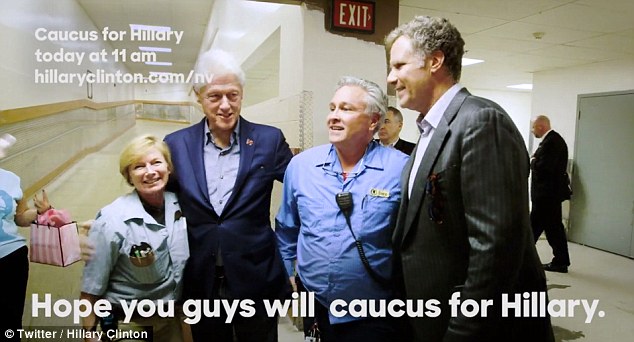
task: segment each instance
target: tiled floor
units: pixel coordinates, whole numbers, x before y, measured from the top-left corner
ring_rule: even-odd
[[[575,317],[552,318],[558,341],[631,341],[634,334],[634,260],[571,243],[570,251],[573,264],[568,274],[548,273],[549,299],[576,299],[599,300],[597,312],[602,311],[606,314],[602,319],[596,314],[591,323],[584,323],[586,316],[581,305],[566,315]],[[118,172],[118,157],[123,145],[136,135],[151,133],[161,137],[170,132],[183,127],[184,125],[139,121],[135,127],[116,139],[102,150],[83,159],[46,187],[51,201],[55,207],[70,210],[74,220],[81,221],[92,218],[99,209],[130,189]],[[78,298],[80,281],[83,263],[79,262],[66,268],[61,268],[31,263],[24,318],[25,327],[72,325],[72,318],[45,317],[41,310],[37,318],[32,314],[31,296],[36,293],[42,302],[44,294],[50,293],[53,301],[60,299],[72,300]],[[303,341],[302,334],[297,331],[288,319],[281,318],[279,329],[281,342]],[[550,259],[550,250],[545,240],[539,240],[538,251],[545,262]],[[28,237],[28,229],[23,229],[23,233]]]
[[[632,341],[634,334],[634,260],[588,247],[573,243],[569,243],[569,247],[572,264],[567,274],[547,272],[549,300],[562,299],[585,299],[589,301],[598,300],[598,305],[594,317],[590,323],[586,323],[587,315],[581,305],[566,313],[566,317],[553,317],[552,321],[557,341]],[[551,248],[545,240],[541,239],[536,246],[543,262],[549,262],[552,257]],[[606,314],[602,319],[598,314],[601,310]]]

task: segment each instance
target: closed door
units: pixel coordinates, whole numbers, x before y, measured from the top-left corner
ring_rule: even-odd
[[[578,99],[578,116],[572,184],[574,194],[570,204],[570,215],[569,240],[630,257],[634,255],[634,91],[616,93],[589,95],[580,95]]]

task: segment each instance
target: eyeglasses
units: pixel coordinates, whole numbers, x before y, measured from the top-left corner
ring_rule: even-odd
[[[442,205],[440,193],[438,183],[440,176],[434,173],[428,177],[425,187],[426,194],[430,197],[430,201],[428,207],[428,213],[430,220],[440,225],[444,222],[441,215],[442,213]]]
[[[331,154],[334,150],[334,146],[332,146],[326,158],[326,159],[322,165],[322,169],[325,174],[332,176],[341,176],[345,180],[349,178],[354,178],[358,176],[363,168],[365,157],[365,153],[359,164],[356,171],[350,172],[340,172],[334,170],[334,159],[329,158]]]
[[[332,169],[332,164],[328,163],[328,166],[331,166],[328,169],[325,163],[322,167],[323,172],[328,175],[333,176],[342,176],[344,180],[350,178],[355,178],[361,172],[339,172]]]

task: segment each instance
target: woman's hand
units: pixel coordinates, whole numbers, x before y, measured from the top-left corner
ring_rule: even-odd
[[[34,194],[33,201],[35,208],[29,208],[27,199],[23,198],[17,202],[16,214],[15,215],[14,220],[16,224],[23,227],[27,227],[33,222],[37,219],[37,216],[42,214],[53,207],[49,203],[48,197],[45,191],[46,190],[42,190],[42,198],[40,199]]]

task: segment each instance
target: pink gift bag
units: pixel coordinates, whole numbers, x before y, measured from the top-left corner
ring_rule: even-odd
[[[81,259],[81,253],[77,226],[75,222],[71,222],[61,226],[57,227],[32,223],[30,230],[30,240],[29,259],[32,262],[65,267]]]

